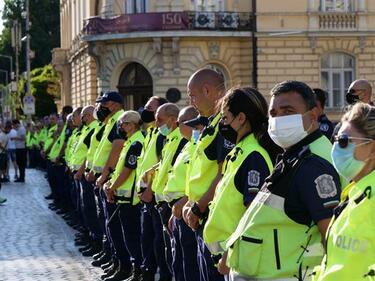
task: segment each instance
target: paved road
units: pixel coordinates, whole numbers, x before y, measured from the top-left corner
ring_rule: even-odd
[[[101,270],[90,265],[91,259],[82,257],[74,245],[74,235],[75,231],[65,224],[64,220],[48,209],[48,203],[43,197],[49,193],[49,188],[42,172],[34,170],[27,170],[26,183],[8,183],[3,185],[0,195],[9,199],[6,203],[0,206],[0,281],[26,281],[70,280],[74,281],[95,280],[100,280]]]

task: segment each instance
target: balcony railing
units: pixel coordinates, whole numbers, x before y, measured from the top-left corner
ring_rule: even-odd
[[[125,14],[110,18],[93,17],[85,20],[84,34],[88,35],[92,35],[114,33],[122,33],[146,31],[175,31],[198,30],[211,30],[234,31],[251,31],[253,26],[251,13],[225,12],[164,12],[162,13]]]
[[[339,31],[348,30],[355,30],[357,26],[357,17],[356,13],[345,12],[325,12],[319,14],[319,26],[321,30],[335,30]]]

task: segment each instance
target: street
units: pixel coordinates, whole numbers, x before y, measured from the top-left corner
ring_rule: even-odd
[[[35,170],[27,170],[26,183],[9,183],[3,184],[0,195],[7,198],[7,202],[0,206],[0,277],[0,281],[12,281],[31,280],[35,281],[58,280],[100,280],[101,269],[90,266],[92,259],[82,257],[74,245],[74,230],[67,226],[63,219],[48,209],[48,203],[43,197],[49,193],[49,188],[43,172]]]

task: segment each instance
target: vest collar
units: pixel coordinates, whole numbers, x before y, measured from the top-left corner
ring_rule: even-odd
[[[180,136],[180,132],[178,127],[177,127],[166,137],[166,141],[168,142],[173,140],[179,137]]]
[[[126,142],[128,143],[132,143],[140,137],[140,135],[144,136],[143,135],[141,130],[139,130],[137,131],[129,138],[128,138]]]

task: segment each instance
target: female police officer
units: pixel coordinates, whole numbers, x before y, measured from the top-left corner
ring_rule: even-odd
[[[336,138],[332,151],[332,155],[334,166],[340,174],[352,182],[343,190],[340,205],[335,209],[335,213],[326,236],[326,253],[321,266],[321,271],[318,267],[314,273],[314,280],[324,281],[335,280],[374,280],[375,272],[375,240],[374,236],[375,226],[375,216],[374,212],[375,206],[374,192],[375,172],[375,107],[362,103],[358,103],[342,117],[342,126]]]
[[[220,257],[224,251],[220,243],[226,240],[234,231],[240,219],[248,206],[263,184],[265,179],[270,173],[273,167],[270,155],[275,156],[280,149],[272,142],[268,135],[267,130],[268,121],[267,114],[267,103],[263,96],[257,91],[251,88],[236,88],[231,90],[225,95],[222,105],[222,120],[219,124],[219,130],[223,137],[228,141],[236,145],[228,155],[224,163],[223,168],[224,175],[217,187],[214,198],[210,205],[210,211],[208,219],[204,229],[204,240],[211,253]],[[219,270],[222,274],[230,273],[225,270],[225,254],[220,263]]]

